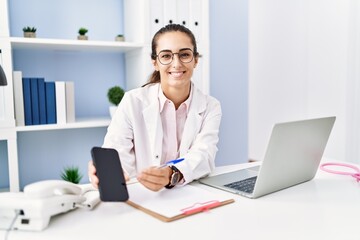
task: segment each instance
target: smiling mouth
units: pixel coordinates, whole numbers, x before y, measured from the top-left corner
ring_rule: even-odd
[[[169,72],[169,74],[175,77],[181,77],[184,73],[185,75],[185,71],[180,71],[182,72]]]

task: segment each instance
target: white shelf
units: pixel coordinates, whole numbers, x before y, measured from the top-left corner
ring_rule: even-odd
[[[108,41],[77,40],[54,39],[36,38],[29,38],[11,37],[10,39],[11,45],[13,49],[49,50],[68,51],[84,51],[88,52],[90,51],[113,52],[125,52],[138,49],[141,49],[145,45],[140,43]]]
[[[103,118],[81,119],[77,119],[76,122],[72,123],[62,124],[48,124],[38,125],[24,126],[20,126],[16,127],[16,131],[18,132],[37,131],[52,130],[71,129],[86,128],[107,127],[110,123],[111,119],[109,117],[105,117]]]

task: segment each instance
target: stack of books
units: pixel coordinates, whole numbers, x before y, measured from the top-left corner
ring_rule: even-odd
[[[41,77],[23,77],[21,71],[14,71],[13,74],[15,111],[16,125],[21,126],[48,124],[63,124],[75,122],[75,110],[74,87],[74,82],[56,81],[45,81],[45,79]]]

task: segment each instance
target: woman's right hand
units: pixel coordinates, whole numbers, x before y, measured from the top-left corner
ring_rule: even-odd
[[[94,165],[92,160],[90,160],[88,164],[88,172],[89,180],[94,188],[98,189],[99,180],[96,174],[96,169]],[[129,181],[130,179],[127,173],[123,170],[125,181]]]
[[[99,180],[96,174],[96,169],[94,165],[92,160],[90,160],[88,164],[88,172],[89,180],[91,183],[93,187],[97,189],[98,187]]]

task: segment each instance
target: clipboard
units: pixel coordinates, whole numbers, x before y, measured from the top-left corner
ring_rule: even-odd
[[[158,192],[154,192],[145,188],[142,184],[138,183],[128,185],[129,199],[126,203],[133,207],[142,211],[164,222],[169,222],[190,216],[232,203],[235,201],[221,192],[215,193],[205,189],[190,185],[178,186],[172,189],[163,189]]]

